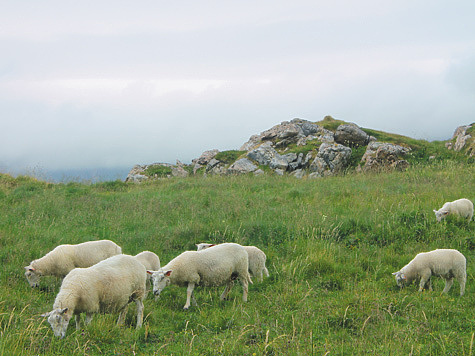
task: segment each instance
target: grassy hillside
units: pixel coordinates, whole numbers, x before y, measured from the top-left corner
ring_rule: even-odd
[[[53,185],[22,177],[16,179],[0,174],[0,262],[2,266],[0,296],[0,355],[301,355],[475,355],[474,240],[475,224],[454,220],[436,224],[432,209],[439,209],[444,202],[464,197],[474,200],[475,172],[473,165],[456,162],[434,162],[430,165],[417,165],[404,172],[381,174],[357,174],[314,180],[300,180],[289,177],[262,176],[218,177],[161,180],[141,185],[131,185],[118,181],[89,185],[74,183]],[[195,293],[199,306],[183,312],[186,289],[170,285],[157,302],[150,295],[145,304],[144,328],[135,331],[134,306],[129,309],[125,327],[115,326],[117,315],[97,315],[89,326],[77,332],[72,321],[65,339],[55,339],[48,322],[38,315],[50,310],[61,282],[53,277],[43,277],[40,289],[30,289],[23,275],[23,267],[61,243],[73,243],[106,238],[122,245],[124,253],[135,254],[146,249],[156,252],[164,264],[184,250],[194,249],[194,243],[230,241],[257,246],[266,252],[270,278],[250,286],[249,302],[241,303],[242,289],[237,284],[226,302],[218,299],[223,288],[198,288]],[[418,253],[437,248],[456,248],[467,257],[468,277],[465,297],[460,297],[457,281],[448,295],[440,295],[444,283],[439,277],[433,280],[434,292],[417,293],[416,284],[399,290],[391,273],[400,269]]]

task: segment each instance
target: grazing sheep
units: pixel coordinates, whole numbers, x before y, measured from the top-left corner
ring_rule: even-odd
[[[256,277],[259,282],[262,282],[263,278],[263,273],[267,277],[269,277],[269,273],[265,265],[266,261],[266,256],[264,252],[258,248],[254,246],[243,246],[247,253],[248,253],[248,257],[249,271],[252,277]],[[213,244],[205,243],[196,244],[198,251],[217,245]]]
[[[158,270],[160,267],[160,261],[158,256],[154,253],[150,251],[144,251],[134,256],[137,260],[143,264],[147,270]]]
[[[227,285],[221,296],[221,300],[225,299],[232,287],[234,279],[239,279],[243,288],[243,301],[247,302],[248,287],[248,283],[252,283],[248,270],[248,257],[247,253],[243,247],[237,244],[231,243],[223,243],[212,248],[199,251],[187,251],[172,259],[168,264],[156,271],[147,271],[152,277],[154,294],[158,297],[163,289],[170,284],[174,284],[180,286],[187,286],[187,298],[184,307],[185,310],[189,308],[191,299],[193,299],[193,305],[197,305],[193,293],[194,287],[199,285],[210,286]]]
[[[433,210],[435,214],[437,221],[439,222],[446,218],[449,215],[455,214],[463,218],[466,218],[469,223],[473,217],[474,209],[473,203],[467,199],[459,199],[452,202],[447,202],[438,210]]]
[[[37,287],[39,284],[40,276],[46,276],[50,275],[60,277],[64,277],[73,269],[77,267],[89,267],[109,257],[122,253],[121,247],[109,240],[101,240],[99,241],[90,241],[74,245],[67,244],[58,246],[44,256],[31,262],[30,265],[25,267],[25,275],[31,287]]]
[[[158,270],[160,267],[160,261],[158,256],[154,253],[150,251],[144,251],[134,256],[137,260],[143,264],[147,271],[148,270]],[[150,289],[151,279],[151,275],[147,274],[146,273],[147,280],[148,282],[146,286],[146,290],[145,294],[144,299],[146,299],[149,291]]]
[[[408,284],[417,278],[420,278],[419,292],[423,291],[428,282],[429,291],[432,287],[430,279],[432,275],[443,277],[445,280],[445,287],[442,293],[448,293],[453,283],[454,277],[460,284],[460,295],[464,295],[466,279],[466,259],[463,254],[456,250],[452,249],[438,249],[428,252],[420,253],[411,261],[399,271],[393,273],[397,283],[401,288],[404,284]]]
[[[90,323],[94,313],[109,313],[120,312],[118,320],[119,325],[124,322],[129,302],[135,301],[137,308],[137,328],[141,327],[143,319],[143,300],[146,282],[146,269],[135,257],[127,255],[116,255],[87,268],[75,268],[65,277],[55,300],[52,311],[42,315],[47,317],[55,336],[64,338],[70,319],[75,315],[77,329],[80,329],[80,313],[86,313],[86,324]]]

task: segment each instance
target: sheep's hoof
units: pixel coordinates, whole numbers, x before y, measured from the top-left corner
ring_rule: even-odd
[[[189,307],[183,307],[184,312],[185,311],[188,311],[189,309]]]

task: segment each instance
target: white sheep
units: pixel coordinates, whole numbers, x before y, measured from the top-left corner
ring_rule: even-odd
[[[408,284],[420,277],[419,293],[428,285],[430,291],[432,287],[430,279],[432,275],[445,278],[445,287],[442,293],[448,293],[453,283],[454,277],[460,284],[460,295],[464,295],[466,279],[466,259],[463,254],[456,250],[452,249],[438,249],[428,252],[420,253],[411,261],[399,271],[392,273],[395,277],[397,283],[401,288],[404,284]]]
[[[140,329],[143,319],[143,303],[146,281],[146,269],[135,257],[127,255],[116,255],[87,268],[75,268],[65,277],[55,300],[52,311],[42,315],[47,317],[55,336],[64,338],[70,320],[74,314],[76,318],[76,328],[80,329],[80,313],[86,313],[86,324],[90,323],[94,313],[110,313],[119,312],[118,325],[124,322],[129,302],[135,301],[137,308],[137,320],[136,327]]]
[[[221,300],[225,299],[232,287],[234,279],[239,279],[243,288],[243,301],[246,302],[248,293],[248,283],[252,283],[248,270],[248,257],[247,253],[243,247],[234,243],[223,243],[212,248],[199,251],[187,251],[172,259],[168,264],[156,271],[147,271],[152,277],[154,294],[158,297],[163,289],[170,284],[174,284],[180,286],[187,286],[187,298],[184,307],[185,310],[189,308],[191,299],[193,299],[193,305],[197,305],[193,292],[194,288],[199,285],[212,286],[227,285],[221,296]]]
[[[248,258],[249,270],[251,277],[255,277],[258,281],[262,282],[264,276],[269,277],[269,273],[265,265],[266,261],[266,256],[264,252],[258,248],[254,246],[242,246],[248,254]],[[196,245],[198,251],[214,246],[217,244],[204,243],[200,243]]]
[[[147,271],[148,270],[158,270],[160,267],[160,261],[158,256],[154,253],[150,251],[144,251],[134,256],[137,260],[143,264]],[[145,294],[144,299],[146,299],[149,291],[150,290],[151,280],[151,275],[147,274],[146,273],[147,281],[146,290]]]
[[[122,253],[121,247],[109,240],[102,240],[98,241],[90,241],[74,245],[66,244],[58,246],[44,256],[31,262],[30,265],[25,267],[25,275],[31,287],[37,287],[41,276],[50,276],[64,277],[73,269],[77,267],[89,267],[109,257]]]
[[[160,267],[160,261],[158,256],[154,253],[150,251],[144,251],[134,256],[137,260],[143,264],[147,270],[158,270]]]
[[[446,218],[449,215],[455,214],[462,218],[466,218],[469,223],[473,217],[474,209],[473,203],[467,199],[459,199],[451,202],[447,202],[438,210],[433,210],[435,214],[437,221],[439,222]]]

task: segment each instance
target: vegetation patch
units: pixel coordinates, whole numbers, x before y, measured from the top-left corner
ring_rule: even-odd
[[[215,159],[226,164],[230,164],[235,162],[239,157],[245,153],[247,152],[245,151],[233,150],[229,150],[227,151],[222,151],[218,153],[215,157]]]
[[[155,177],[162,178],[167,177],[172,174],[172,168],[168,166],[162,165],[149,165],[145,171],[145,174],[150,177]]]
[[[329,116],[325,116],[323,120],[316,122],[316,124],[321,126],[326,129],[330,131],[335,132],[338,127],[343,124],[347,124],[347,122],[340,120],[334,119],[333,117]]]

